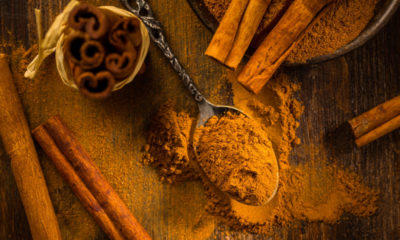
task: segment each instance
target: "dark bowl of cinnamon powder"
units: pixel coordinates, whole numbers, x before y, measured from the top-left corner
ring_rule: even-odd
[[[361,46],[375,35],[388,21],[400,5],[400,1],[396,0],[336,0],[327,10],[313,25],[307,32],[303,38],[293,50],[286,60],[286,65],[296,65],[323,62],[343,55]],[[223,16],[231,0],[187,0],[193,9],[207,28],[214,32]],[[263,19],[248,51],[249,55],[256,48],[278,21],[293,0],[272,0],[270,5]]]

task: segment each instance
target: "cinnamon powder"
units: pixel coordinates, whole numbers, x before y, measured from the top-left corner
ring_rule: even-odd
[[[225,223],[232,229],[257,233],[274,236],[280,236],[291,229],[300,226],[301,221],[320,221],[330,224],[338,223],[344,214],[348,213],[358,216],[369,216],[375,213],[376,209],[377,191],[363,184],[361,177],[350,171],[345,170],[336,163],[334,159],[328,159],[326,150],[320,146],[302,146],[306,155],[306,162],[299,164],[293,164],[288,160],[293,146],[301,143],[296,134],[296,130],[299,126],[299,121],[304,107],[295,96],[300,86],[283,73],[278,73],[271,81],[269,85],[257,96],[252,95],[232,78],[232,87],[235,105],[247,113],[256,121],[263,126],[263,130],[255,134],[262,134],[270,140],[279,164],[279,186],[277,194],[269,203],[262,206],[252,206],[243,204],[221,193],[222,184],[203,181],[206,196],[208,201],[205,207],[208,213]],[[211,137],[199,142],[203,145],[195,144],[204,151],[214,153],[220,162],[209,163],[209,167],[228,167],[235,162],[235,156],[228,151],[236,151],[227,146],[231,141],[222,137],[228,135],[220,128],[217,141]],[[148,133],[153,136],[158,132],[175,135],[178,128],[151,128]],[[169,114],[164,114],[162,119],[156,115],[156,121],[165,122],[171,116],[185,115],[182,113],[177,114],[169,105]],[[243,149],[254,146],[245,138],[238,138],[236,144]],[[209,171],[210,179],[217,179],[224,178],[224,173]],[[167,150],[167,155],[157,154],[153,161],[163,161],[170,158]],[[164,142],[164,146],[171,146],[171,142]],[[242,120],[234,118],[230,120],[239,122]],[[256,166],[249,160],[248,165]],[[188,154],[190,159],[189,161],[193,161],[193,157]],[[209,168],[203,165],[205,172]],[[247,164],[242,164],[244,170]],[[241,129],[234,129],[240,133]],[[203,162],[200,155],[199,162]],[[213,158],[209,153],[208,157]],[[195,171],[193,167],[190,171]]]
[[[291,63],[300,63],[317,56],[332,53],[336,50],[355,39],[365,27],[374,15],[376,6],[379,0],[336,0],[329,8],[320,19],[318,19],[288,57],[287,61]],[[259,42],[271,30],[273,26],[278,20],[291,1],[289,0],[272,0],[256,35],[254,43]],[[203,0],[212,15],[220,22],[231,0]]]
[[[205,126],[199,128],[195,133],[199,135],[196,144],[196,150],[199,163],[211,182],[215,184],[218,188],[227,193],[234,198],[252,205],[264,205],[274,193],[277,185],[278,178],[278,168],[275,154],[268,136],[260,124],[256,121],[241,114],[228,112],[224,116],[220,117],[215,116],[209,119]]]

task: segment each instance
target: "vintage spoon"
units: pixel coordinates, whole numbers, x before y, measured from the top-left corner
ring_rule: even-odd
[[[212,116],[220,116],[229,111],[238,114],[242,114],[247,117],[249,116],[233,106],[217,105],[213,104],[210,102],[200,93],[195,84],[186,71],[180,63],[167,42],[160,22],[155,19],[152,11],[147,1],[143,0],[135,0],[136,8],[131,5],[129,0],[120,0],[123,5],[131,12],[141,19],[148,30],[150,36],[156,45],[160,48],[171,64],[173,68],[181,78],[184,84],[197,104],[199,109],[199,118],[196,127],[204,126],[204,125]],[[274,190],[267,202],[271,201],[273,199],[277,192],[279,184],[279,173],[277,173],[276,185]],[[229,195],[232,198],[247,205],[258,205],[245,203],[236,197]],[[200,172],[207,177],[208,182],[210,182],[204,171]],[[198,169],[202,170],[200,165]]]

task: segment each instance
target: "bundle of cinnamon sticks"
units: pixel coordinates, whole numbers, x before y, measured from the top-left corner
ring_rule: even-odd
[[[296,45],[302,38],[307,29],[320,17],[328,5],[336,0],[294,0],[277,23],[267,35],[238,76],[238,81],[249,90],[258,94]],[[238,67],[256,32],[259,25],[270,3],[270,0],[232,0],[221,22],[208,47],[205,54],[234,69]]]
[[[255,34],[260,23],[271,1],[272,0],[232,0],[225,14],[206,51],[205,54],[215,59],[229,67],[236,69],[240,63]]]
[[[66,34],[64,45],[64,54],[69,65],[76,84],[82,93],[90,98],[101,99],[108,97],[113,89],[116,83],[123,80],[131,75],[137,63],[138,54],[142,40],[140,29],[140,23],[138,19],[133,17],[128,18],[122,17],[111,11],[87,4],[78,4],[71,12],[68,19],[69,30]],[[140,72],[144,71],[144,66]]]

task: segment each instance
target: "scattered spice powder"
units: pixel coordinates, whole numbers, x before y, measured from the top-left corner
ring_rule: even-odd
[[[275,198],[268,204],[264,206],[251,206],[242,204],[230,199],[225,199],[208,188],[207,196],[211,199],[207,208],[209,212],[218,216],[220,220],[226,223],[236,230],[242,230],[269,235],[275,235],[277,229],[286,230],[290,227],[295,227],[300,225],[300,221],[321,221],[331,224],[338,222],[344,213],[350,213],[359,216],[371,216],[376,210],[375,202],[377,198],[376,192],[363,185],[359,177],[353,173],[339,169],[335,164],[328,165],[324,159],[318,158],[316,162],[312,162],[295,166],[280,172],[280,184],[278,192]]]
[[[304,108],[294,95],[301,87],[296,83],[291,81],[285,73],[278,73],[271,81],[269,85],[257,96],[252,95],[232,78],[232,85],[235,105],[246,112],[263,127],[263,131],[258,131],[271,141],[273,149],[279,162],[279,188],[276,196],[268,204],[261,206],[252,206],[243,204],[223,194],[215,187],[223,185],[217,182],[224,174],[217,171],[208,171],[209,179],[215,178],[215,185],[207,181],[203,181],[208,202],[206,208],[207,212],[228,225],[231,229],[278,236],[291,228],[300,226],[301,221],[321,221],[331,224],[338,222],[344,213],[350,213],[357,216],[371,216],[376,210],[377,191],[365,186],[359,176],[349,171],[341,169],[333,159],[328,161],[326,151],[320,147],[304,146],[309,152],[305,162],[297,165],[289,162],[289,156],[293,145],[301,143],[296,136],[296,130],[299,126],[298,120],[301,116]],[[238,121],[233,129],[232,133],[227,134],[217,127],[218,119],[211,119],[215,130],[219,131],[220,135],[214,134],[216,140],[209,139],[205,141],[199,140],[200,144],[195,144],[202,151],[206,152],[205,156],[212,158],[213,160],[202,159],[200,153],[199,162],[210,162],[209,166],[203,166],[205,172],[213,163],[216,168],[225,166],[228,170],[237,158],[230,153],[232,143],[245,149],[254,147],[253,142],[239,136],[241,131],[235,127],[241,126],[240,119],[231,116],[227,119],[232,122]],[[169,114],[164,114],[164,119],[155,119],[161,122],[166,121],[166,116],[173,115],[183,115],[183,113],[178,114],[168,105]],[[164,158],[159,153],[154,160],[171,159],[167,154]],[[245,167],[249,166],[252,170],[257,164],[250,160]],[[177,134],[169,128],[161,131],[167,134]],[[161,129],[150,129],[151,134],[155,135]],[[226,145],[227,153],[221,146],[217,151],[216,146]],[[169,146],[171,143],[165,141],[164,145]],[[223,137],[229,135],[223,142]],[[213,157],[212,153],[220,158]]]
[[[276,189],[278,180],[278,169],[276,157],[270,141],[266,133],[258,122],[241,114],[237,114],[229,112],[221,117],[215,116],[209,119],[205,126],[198,129],[197,133],[199,138],[196,144],[196,148],[199,163],[211,182],[213,183],[220,189],[236,199],[252,205],[262,205],[266,204]]]
[[[150,127],[151,131],[148,132],[147,140],[148,144],[144,148],[146,153],[143,158],[142,162],[146,165],[151,165],[157,168],[161,177],[161,180],[171,183],[180,180],[184,180],[193,177],[193,172],[189,166],[188,147],[189,137],[192,120],[186,112],[182,112],[178,113],[173,110],[174,103],[170,100],[160,108],[156,115],[153,119]]]
[[[304,37],[294,49],[286,60],[291,63],[301,63],[313,57],[331,53],[348,43],[357,37],[374,15],[376,6],[380,0],[337,0],[331,4],[323,16],[319,19],[315,23]],[[285,10],[291,2],[290,0],[272,0],[256,35],[254,43],[259,43],[263,38],[273,27],[282,15]],[[220,22],[231,0],[203,0],[212,15]]]

